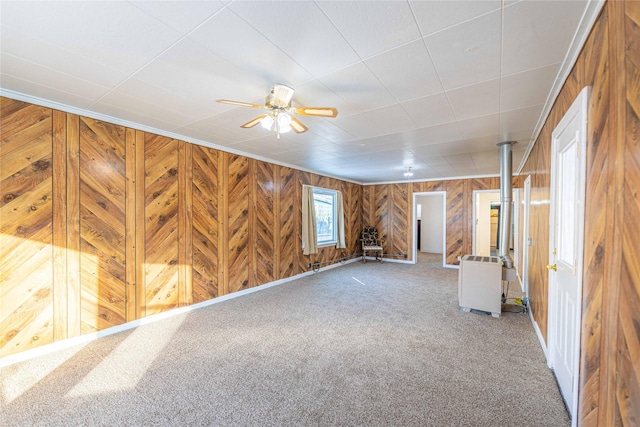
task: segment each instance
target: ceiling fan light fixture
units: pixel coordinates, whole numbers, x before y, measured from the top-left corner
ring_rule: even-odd
[[[291,107],[291,100],[294,93],[294,89],[281,84],[275,84],[267,97],[264,105],[260,105],[251,103],[222,99],[217,99],[216,101],[224,104],[268,110],[265,114],[260,115],[241,125],[241,128],[249,129],[259,124],[265,129],[271,131],[276,134],[276,137],[279,141],[281,133],[287,133],[291,131],[298,133],[306,132],[309,129],[299,120],[294,115],[314,116],[328,118],[333,118],[337,116],[338,112],[336,108],[330,107]]]
[[[281,113],[283,114],[279,114],[277,118],[279,131],[281,133],[286,133],[290,131],[291,131],[291,116],[285,113]]]
[[[272,116],[270,115],[268,115],[263,118],[260,121],[262,127],[267,130],[271,130],[274,123],[274,120]]]

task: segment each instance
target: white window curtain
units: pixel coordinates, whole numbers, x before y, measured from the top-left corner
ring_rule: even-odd
[[[343,197],[341,192],[338,190],[336,199],[337,227],[337,237],[336,248],[346,248],[345,240],[344,223]]]
[[[313,189],[311,186],[303,185],[302,192],[302,246],[304,255],[315,254],[317,253],[317,238]]]

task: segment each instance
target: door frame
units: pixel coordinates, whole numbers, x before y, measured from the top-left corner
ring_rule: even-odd
[[[417,197],[430,196],[438,196],[442,197],[443,213],[443,221],[442,225],[443,233],[443,242],[442,265],[443,267],[454,268],[458,268],[458,265],[446,265],[446,214],[446,191],[433,191],[429,192],[421,192],[413,193],[412,206],[412,234],[413,238],[412,251],[413,264],[417,263]],[[422,216],[424,216],[424,209],[422,209]],[[424,222],[422,222],[422,226],[424,229]]]
[[[477,216],[478,214],[476,206],[477,204],[477,197],[482,193],[496,193],[498,201],[500,200],[500,189],[486,189],[484,190],[473,190],[472,195],[472,255],[476,255],[476,248],[477,234],[476,236],[477,228]]]
[[[531,187],[531,177],[529,174],[524,181],[523,196],[523,208],[522,253],[522,274],[521,281],[526,298],[529,299],[528,261],[529,257],[529,238],[530,240],[529,232]]]
[[[564,127],[575,115],[580,115],[580,134],[578,138],[578,162],[579,171],[577,184],[579,187],[578,191],[582,198],[576,209],[577,219],[576,224],[577,228],[576,233],[577,240],[576,263],[577,288],[576,293],[576,310],[574,328],[574,353],[572,357],[575,369],[572,388],[572,402],[565,402],[569,407],[573,426],[577,426],[577,420],[580,365],[580,338],[582,314],[582,297],[584,246],[584,224],[585,210],[584,206],[586,181],[586,131],[588,106],[589,88],[585,87],[581,91],[553,131],[551,141],[550,197],[549,220],[549,237],[548,260],[550,264],[554,261],[553,246],[556,220],[555,215],[557,171],[557,142],[556,131]],[[555,336],[554,332],[557,321],[556,308],[557,301],[555,297],[557,292],[554,272],[549,269],[548,274],[549,289],[548,294],[548,329],[549,333],[548,344],[548,366],[553,370],[555,363],[554,357],[555,351]]]
[[[511,220],[512,222],[509,227],[510,234],[509,241],[513,240],[513,257],[514,267],[516,271],[516,275],[517,277],[517,272],[520,265],[520,246],[519,221],[521,213],[520,211],[521,189],[515,187],[512,191],[512,213]],[[521,290],[524,290],[520,281]]]

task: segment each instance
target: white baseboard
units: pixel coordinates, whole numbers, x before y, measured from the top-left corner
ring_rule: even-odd
[[[442,248],[434,248],[433,250],[429,249],[420,249],[419,252],[425,253],[429,253],[438,254],[442,255],[443,253],[441,249]]]
[[[528,311],[530,319],[535,331],[542,349],[546,360],[548,364],[549,361],[549,357],[547,347],[541,332],[537,323],[534,319],[533,316],[530,306],[528,310]]]
[[[522,293],[525,293],[523,280],[522,279],[519,274],[516,268],[516,277],[521,289]]]
[[[304,277],[304,276],[328,270],[348,264],[361,260],[361,257],[357,257],[346,261],[344,263],[336,262],[327,266],[323,267],[320,268],[317,272],[313,271],[302,273],[296,276],[293,276],[293,279]],[[292,280],[292,278],[288,278],[287,281]],[[265,285],[260,285],[263,286]]]
[[[415,264],[415,261],[407,260],[403,260],[391,258],[383,258],[383,262],[401,263],[406,264]],[[366,259],[368,261],[377,261],[379,262],[376,258],[371,256],[367,256]],[[357,258],[361,260],[361,257]]]
[[[209,300],[187,306],[181,307],[161,313],[138,319],[119,325],[99,331],[86,334],[80,336],[59,341],[44,345],[34,349],[24,351],[14,355],[6,356],[0,359],[0,368],[11,365],[37,357],[70,348],[78,345],[85,344],[103,337],[111,335],[151,323],[193,311],[205,307],[276,286],[317,273],[313,271],[308,271],[294,276],[274,281],[252,288],[246,289],[214,298]],[[350,263],[360,260],[360,257],[341,263],[337,262],[328,266],[320,268],[319,272],[329,270]]]

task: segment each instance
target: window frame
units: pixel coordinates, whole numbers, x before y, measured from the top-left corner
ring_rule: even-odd
[[[312,193],[314,204],[316,227],[316,245],[318,248],[323,247],[334,246],[338,243],[337,202],[337,198],[338,190],[336,190],[320,187],[312,186]],[[326,196],[332,196],[332,212],[331,216],[332,220],[331,228],[332,232],[332,236],[330,240],[326,240],[320,241],[320,235],[319,231],[320,229],[318,221],[318,211],[317,207],[316,194]]]

